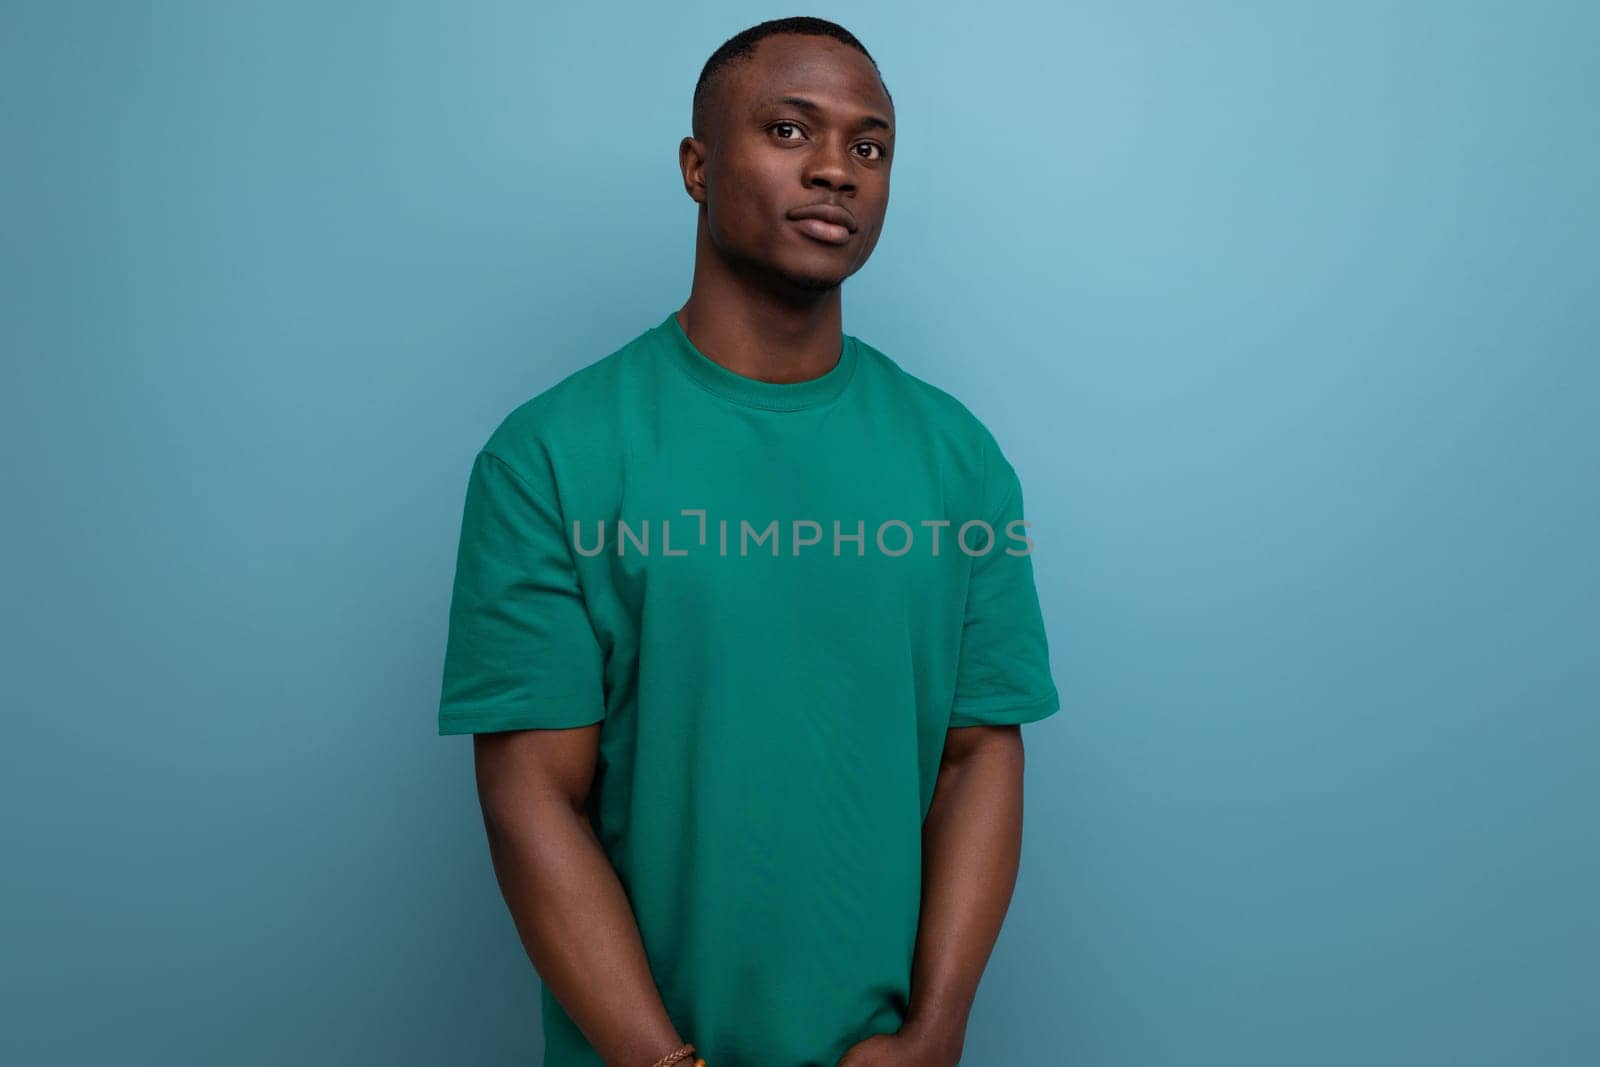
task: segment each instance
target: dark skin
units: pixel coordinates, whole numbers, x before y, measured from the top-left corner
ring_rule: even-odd
[[[679,146],[685,189],[699,205],[694,285],[678,320],[700,351],[736,373],[771,382],[798,382],[831,370],[842,348],[840,284],[865,263],[877,241],[886,211],[893,149],[893,108],[869,59],[826,36],[782,35],[760,41],[755,56],[724,71],[703,139],[685,138]],[[695,1036],[678,1033],[657,990],[628,899],[584,812],[597,763],[600,726],[475,734],[477,785],[496,876],[528,955],[542,980],[610,1067],[646,1067]],[[836,1067],[954,1067],[961,1053],[972,1002],[1011,899],[1020,862],[1024,753],[1018,726],[977,726],[949,729],[923,834],[922,908],[912,967],[910,1008],[898,1033],[869,1036],[849,1048]],[[793,219],[793,210],[820,202],[844,208],[851,224],[843,240]]]
[[[687,194],[699,205],[694,275],[689,299],[678,315],[680,326],[703,353],[736,373],[770,382],[794,382],[819,377],[836,363],[842,346],[841,283],[865,264],[879,238],[887,208],[894,142],[894,109],[869,58],[827,36],[780,35],[761,40],[753,57],[722,71],[703,139],[683,138],[678,151]],[[790,213],[816,203],[834,204],[847,213],[854,228],[843,243],[833,244],[810,234]]]

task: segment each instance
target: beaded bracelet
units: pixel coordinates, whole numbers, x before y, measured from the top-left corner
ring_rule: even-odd
[[[692,1043],[684,1045],[665,1056],[656,1062],[652,1067],[670,1067],[695,1053],[695,1047]],[[706,1067],[705,1059],[695,1058],[691,1067]]]

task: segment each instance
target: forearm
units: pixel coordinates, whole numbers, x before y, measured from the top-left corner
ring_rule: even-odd
[[[911,996],[905,1027],[929,1041],[943,1067],[954,1067],[963,1044],[971,1006],[1009,905],[1020,864],[1022,816],[1023,755],[1020,738],[1011,733],[974,749],[957,763],[942,765],[923,831],[923,872],[922,905],[913,964]]]
[[[609,1067],[646,1067],[684,1042],[669,1018],[651,974],[634,915],[619,880],[584,814],[559,799],[544,800],[513,818],[485,816],[495,873],[526,951],[541,979]]]

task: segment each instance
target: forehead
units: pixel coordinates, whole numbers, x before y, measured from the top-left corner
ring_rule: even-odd
[[[892,119],[893,109],[872,62],[861,52],[832,38],[806,35],[782,34],[761,40],[750,58],[736,65],[728,84],[730,112],[747,113],[772,105],[787,97],[804,97],[842,118],[851,120],[869,112]]]

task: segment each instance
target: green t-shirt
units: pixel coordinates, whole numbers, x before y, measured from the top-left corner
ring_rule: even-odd
[[[847,333],[836,366],[807,382],[770,383],[733,373],[699,352],[671,314],[611,354],[577,371],[509,413],[474,459],[467,487],[438,720],[440,734],[602,725],[588,817],[631,902],[654,980],[675,1025],[712,1067],[831,1067],[854,1042],[899,1028],[907,1009],[920,903],[922,836],[948,727],[1035,722],[1059,709],[1033,577],[1019,480],[989,430],[959,402]],[[546,1067],[601,1067],[600,1058],[546,987],[541,995]]]

